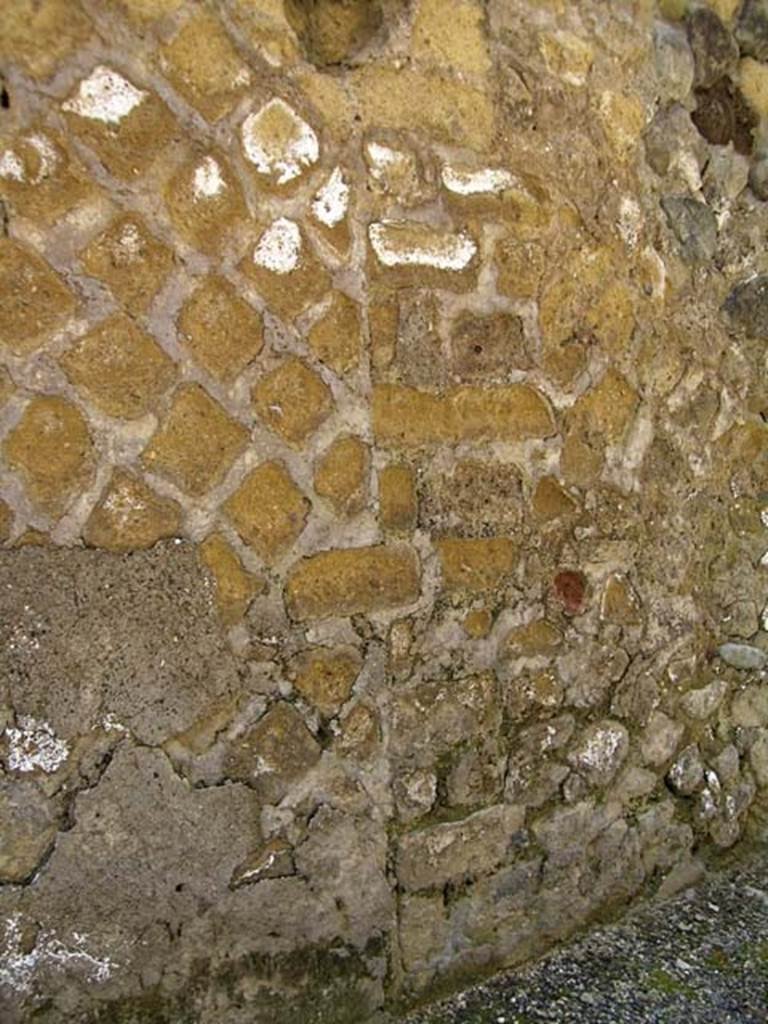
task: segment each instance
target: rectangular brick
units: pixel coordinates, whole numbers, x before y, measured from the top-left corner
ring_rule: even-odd
[[[450,590],[466,589],[473,591],[480,591],[494,588],[514,569],[517,558],[517,548],[513,541],[508,538],[497,537],[476,539],[450,538],[437,541],[436,546],[441,565],[444,586]]]
[[[439,395],[400,385],[383,384],[376,387],[373,394],[373,426],[377,440],[383,444],[414,446],[458,443],[462,441],[512,441],[553,436],[556,429],[548,402],[538,391],[525,385],[513,385],[485,388],[470,386],[458,387]]]
[[[420,596],[420,568],[416,554],[406,546],[381,546],[323,551],[297,563],[290,572],[286,587],[286,599],[289,612],[293,618],[299,620],[366,613],[410,604]]]

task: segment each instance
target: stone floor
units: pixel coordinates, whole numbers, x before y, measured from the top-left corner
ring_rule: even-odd
[[[768,858],[763,850],[753,863],[711,877],[704,885],[688,890],[670,902],[658,902],[635,913],[619,925],[604,927],[559,950],[530,968],[506,974],[406,1019],[409,1024],[560,1024],[578,1021],[599,1024],[764,1024],[768,1019]]]

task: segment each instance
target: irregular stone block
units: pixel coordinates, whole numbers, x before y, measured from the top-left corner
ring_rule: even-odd
[[[513,834],[522,827],[525,815],[523,809],[508,805],[499,805],[477,813],[459,822],[446,823],[400,837],[397,858],[397,875],[400,882],[408,891],[438,888],[453,880],[459,880],[466,876],[476,877],[492,870],[505,860],[511,850]]]

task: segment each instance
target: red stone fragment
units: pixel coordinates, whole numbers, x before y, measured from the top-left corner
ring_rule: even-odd
[[[565,613],[569,615],[579,614],[583,610],[587,586],[586,579],[582,573],[571,570],[563,570],[556,575],[553,581],[553,590],[556,598],[562,603]]]

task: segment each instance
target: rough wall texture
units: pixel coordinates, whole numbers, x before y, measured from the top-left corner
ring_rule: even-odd
[[[682,886],[757,821],[768,774],[767,632],[768,438],[764,343],[768,334],[768,2],[608,0],[6,0],[0,7],[0,494],[0,1013],[4,1020],[352,1024],[498,965],[518,962],[637,895]]]

